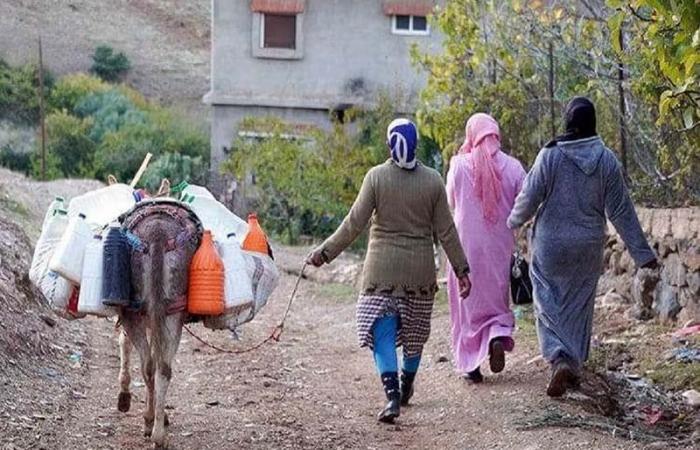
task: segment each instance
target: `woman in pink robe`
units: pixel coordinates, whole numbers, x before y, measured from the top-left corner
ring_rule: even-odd
[[[448,201],[454,212],[454,218],[460,239],[471,266],[472,291],[466,299],[460,298],[457,279],[449,270],[448,288],[452,325],[452,343],[456,369],[469,380],[477,383],[483,380],[479,366],[489,356],[491,371],[495,373],[502,371],[505,365],[505,351],[511,351],[515,345],[512,336],[514,325],[514,317],[509,306],[509,283],[511,259],[515,243],[514,234],[507,226],[506,222],[526,174],[520,162],[501,151],[499,125],[490,115],[479,113],[472,116],[467,123],[465,141],[458,154],[452,158],[447,178]]]

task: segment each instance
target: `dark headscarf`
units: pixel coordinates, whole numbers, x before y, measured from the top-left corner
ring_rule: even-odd
[[[587,138],[596,135],[596,121],[595,108],[592,102],[585,97],[574,97],[567,105],[564,112],[565,128],[565,133],[557,137],[545,146],[550,147],[555,146],[557,142],[569,141]]]

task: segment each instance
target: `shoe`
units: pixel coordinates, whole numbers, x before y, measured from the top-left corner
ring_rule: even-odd
[[[401,394],[397,372],[382,373],[381,378],[388,402],[382,411],[378,415],[378,421],[385,423],[394,423],[395,419],[400,416],[400,410]]]
[[[489,360],[490,368],[491,372],[495,373],[499,373],[504,370],[505,364],[505,353],[503,345],[499,338],[496,338],[490,341],[489,348]]]
[[[464,377],[466,380],[473,384],[483,383],[483,376],[480,371],[480,368],[478,368],[473,371],[467,373]]]
[[[401,373],[400,386],[401,398],[400,402],[401,406],[407,406],[410,400],[414,393],[414,383],[416,372],[405,372],[405,371]]]
[[[551,397],[561,397],[566,392],[567,388],[572,387],[576,384],[577,377],[571,366],[567,362],[561,361],[554,364],[551,378],[546,391],[547,395]]]

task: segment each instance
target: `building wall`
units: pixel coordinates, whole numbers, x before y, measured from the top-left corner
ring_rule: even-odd
[[[329,111],[353,105],[371,105],[382,91],[395,98],[398,112],[413,112],[419,92],[426,79],[411,63],[410,48],[415,42],[424,51],[438,51],[441,43],[440,35],[433,30],[429,36],[408,36],[392,34],[392,18],[384,14],[381,0],[307,0],[301,23],[300,59],[273,59],[254,56],[254,46],[259,46],[259,28],[260,14],[251,12],[249,0],[212,0],[212,57],[211,90],[203,99],[213,107],[212,124],[212,177],[215,184],[220,182],[218,166],[226,156],[222,148],[229,148],[236,134],[238,122],[246,116],[274,115],[291,122],[317,125],[323,128],[330,126]]]

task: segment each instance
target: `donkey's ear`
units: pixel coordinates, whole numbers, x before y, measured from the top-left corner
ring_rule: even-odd
[[[158,197],[165,196],[169,196],[170,194],[171,185],[169,180],[165,178],[162,181],[160,186],[156,195]]]
[[[110,185],[110,186],[118,183],[117,179],[113,174],[109,174],[107,178],[108,185]]]

